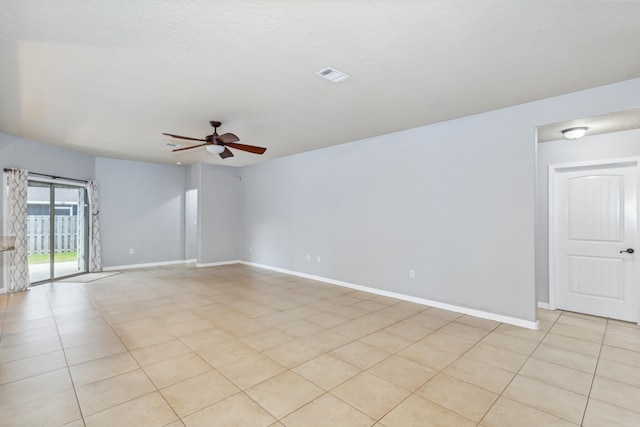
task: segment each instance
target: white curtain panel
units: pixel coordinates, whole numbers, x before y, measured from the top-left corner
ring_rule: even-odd
[[[90,201],[91,214],[89,248],[89,272],[102,272],[102,262],[100,240],[99,218],[98,217],[99,211],[97,187],[97,182],[93,180],[88,182],[88,194]]]
[[[28,290],[30,283],[28,263],[27,224],[27,214],[28,170],[13,169],[8,174],[8,182],[9,186],[8,193],[7,234],[10,236],[15,236],[15,250],[6,252],[8,260],[8,292],[15,292]]]

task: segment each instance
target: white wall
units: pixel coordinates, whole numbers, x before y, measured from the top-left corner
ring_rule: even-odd
[[[534,214],[535,174],[535,128],[539,125],[639,106],[640,79],[616,84],[451,121],[262,163],[244,168],[245,207],[244,211],[246,238],[242,250],[243,257],[254,262],[531,321],[535,320],[535,221]],[[416,270],[416,279],[409,280],[408,269]],[[306,261],[306,254],[312,255],[312,261]]]
[[[96,158],[96,178],[98,186],[103,263],[104,267],[161,262],[179,261],[184,259],[184,217],[185,177],[184,167],[101,158]],[[133,254],[128,253],[130,249],[134,250]]]
[[[627,157],[640,156],[640,129],[592,136],[573,141],[561,140],[542,143],[538,144],[538,165],[537,184],[536,219],[538,224],[537,235],[536,267],[537,277],[538,301],[548,304],[549,298],[548,223],[548,171],[549,165],[564,163],[589,161]]]

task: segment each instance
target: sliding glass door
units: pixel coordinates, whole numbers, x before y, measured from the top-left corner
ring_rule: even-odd
[[[88,209],[87,192],[85,187],[34,180],[29,180],[28,190],[27,231],[29,270],[32,285],[86,272],[88,260],[88,224],[87,217]]]

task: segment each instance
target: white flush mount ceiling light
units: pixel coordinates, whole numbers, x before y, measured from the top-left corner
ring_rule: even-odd
[[[225,148],[223,145],[217,145],[213,144],[211,145],[207,145],[206,148],[207,151],[212,154],[219,154],[223,152]]]
[[[317,75],[333,83],[340,83],[349,78],[350,76],[340,71],[330,67],[320,70],[314,74]]]
[[[588,127],[572,127],[574,128],[569,128],[562,131],[563,134],[566,139],[573,140],[583,137],[588,129]]]

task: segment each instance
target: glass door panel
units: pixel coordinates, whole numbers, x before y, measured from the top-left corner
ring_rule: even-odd
[[[86,272],[86,258],[84,254],[84,240],[86,235],[83,231],[85,198],[83,197],[86,189],[55,184],[54,189],[54,198],[55,202],[54,215],[53,253],[54,257],[54,279]]]
[[[28,260],[30,279],[32,283],[46,281],[51,279],[50,233],[51,213],[51,188],[50,184],[34,181],[28,181],[27,231],[28,253]]]
[[[30,180],[28,185],[27,230],[27,236],[29,251],[29,271],[32,284],[43,282],[87,272],[88,226],[87,220],[88,206],[86,189],[82,187]]]

